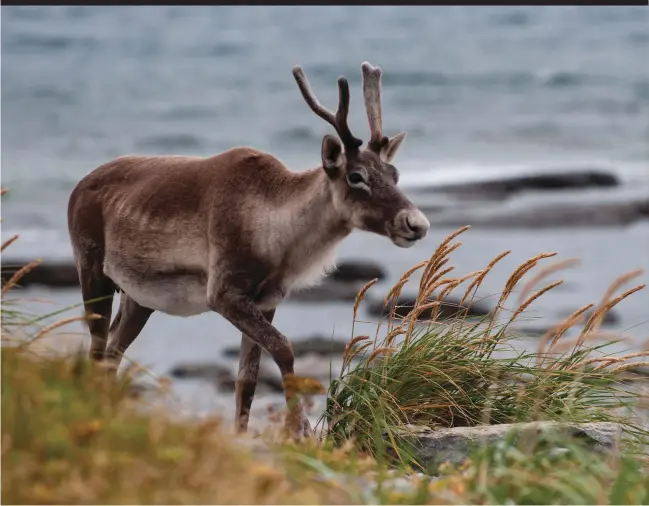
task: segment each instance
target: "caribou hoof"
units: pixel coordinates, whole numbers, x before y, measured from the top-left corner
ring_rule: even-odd
[[[313,434],[313,430],[307,417],[303,413],[297,420],[292,420],[289,418],[286,420],[285,429],[286,434],[292,439],[297,442],[310,438]]]
[[[298,429],[298,434],[301,439],[306,438],[310,438],[313,434],[313,430],[311,426],[310,422],[306,416],[303,416],[301,420],[300,425]]]

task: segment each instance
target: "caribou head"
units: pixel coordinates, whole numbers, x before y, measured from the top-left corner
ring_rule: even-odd
[[[321,152],[322,166],[328,177],[332,191],[334,205],[349,218],[351,225],[355,228],[386,236],[398,247],[408,248],[427,235],[430,225],[423,213],[416,208],[398,187],[399,172],[392,163],[398,150],[406,137],[405,131],[390,138],[383,135],[381,101],[381,69],[364,62],[362,66],[364,101],[370,128],[370,139],[365,148],[361,149],[363,141],[353,135],[348,125],[350,96],[348,80],[342,76],[338,79],[339,97],[338,107],[335,114],[320,104],[315,96],[304,72],[298,65],[293,68],[293,74],[304,99],[313,112],[333,126],[339,137],[327,135],[323,138]]]

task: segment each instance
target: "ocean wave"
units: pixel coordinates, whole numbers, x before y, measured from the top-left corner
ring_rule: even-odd
[[[611,173],[621,178],[624,184],[639,183],[644,187],[649,188],[649,174],[644,163],[633,163],[614,164],[588,160],[581,162],[568,162],[564,163],[554,162],[543,164],[539,162],[531,163],[459,163],[430,167],[429,163],[422,161],[413,161],[405,164],[409,169],[401,171],[400,186],[414,189],[424,186],[432,187],[449,185],[487,182],[528,175],[562,173],[587,169]]]
[[[3,37],[3,52],[19,54],[28,53],[62,53],[81,49],[87,52],[92,51],[99,47],[99,42],[96,38],[88,36],[77,36],[69,34],[52,34],[28,32],[27,31],[15,33],[9,37]]]

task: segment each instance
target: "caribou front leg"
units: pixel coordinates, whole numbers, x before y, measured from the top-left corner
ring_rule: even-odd
[[[288,410],[286,421],[286,428],[295,439],[312,435],[312,429],[303,409],[301,401],[298,395],[292,392],[292,388],[286,388],[287,382],[294,374],[294,357],[291,345],[287,338],[282,334],[265,318],[263,313],[256,307],[251,298],[235,287],[222,284],[218,285],[213,281],[209,283],[208,300],[211,309],[219,313],[255,343],[266,349],[280,369],[283,380]]]
[[[258,377],[261,354],[261,346],[244,334],[242,333],[239,363],[239,367],[236,382],[235,397],[236,403],[235,426],[237,432],[246,432],[248,425],[250,411],[256,388]],[[275,311],[275,310],[264,311],[263,315],[269,323],[272,323]]]

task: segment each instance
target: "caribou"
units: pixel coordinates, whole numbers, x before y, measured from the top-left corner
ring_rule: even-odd
[[[90,359],[108,364],[116,374],[122,356],[140,333],[154,311],[185,317],[211,311],[220,314],[242,333],[235,393],[235,429],[245,433],[256,386],[262,347],[270,354],[282,375],[288,409],[285,425],[295,438],[313,433],[299,396],[285,386],[294,378],[294,357],[290,342],[272,323],[277,306],[294,290],[314,284],[334,266],[333,249],[356,228],[388,237],[397,247],[408,248],[427,235],[430,223],[397,186],[399,174],[392,162],[407,133],[403,132],[390,138],[383,135],[381,101],[381,69],[365,62],[361,66],[364,101],[371,134],[366,147],[351,133],[348,123],[350,97],[348,80],[342,76],[338,79],[339,103],[335,114],[319,103],[303,70],[295,65],[293,74],[301,94],[312,111],[333,127],[338,136],[325,135],[321,144],[321,165],[314,169],[293,173],[275,156],[250,147],[237,147],[210,157],[175,156],[123,156],[103,164],[82,178],[70,195],[68,210],[69,233],[86,313],[100,316],[89,320]],[[111,324],[112,298],[120,292],[119,308]]]

